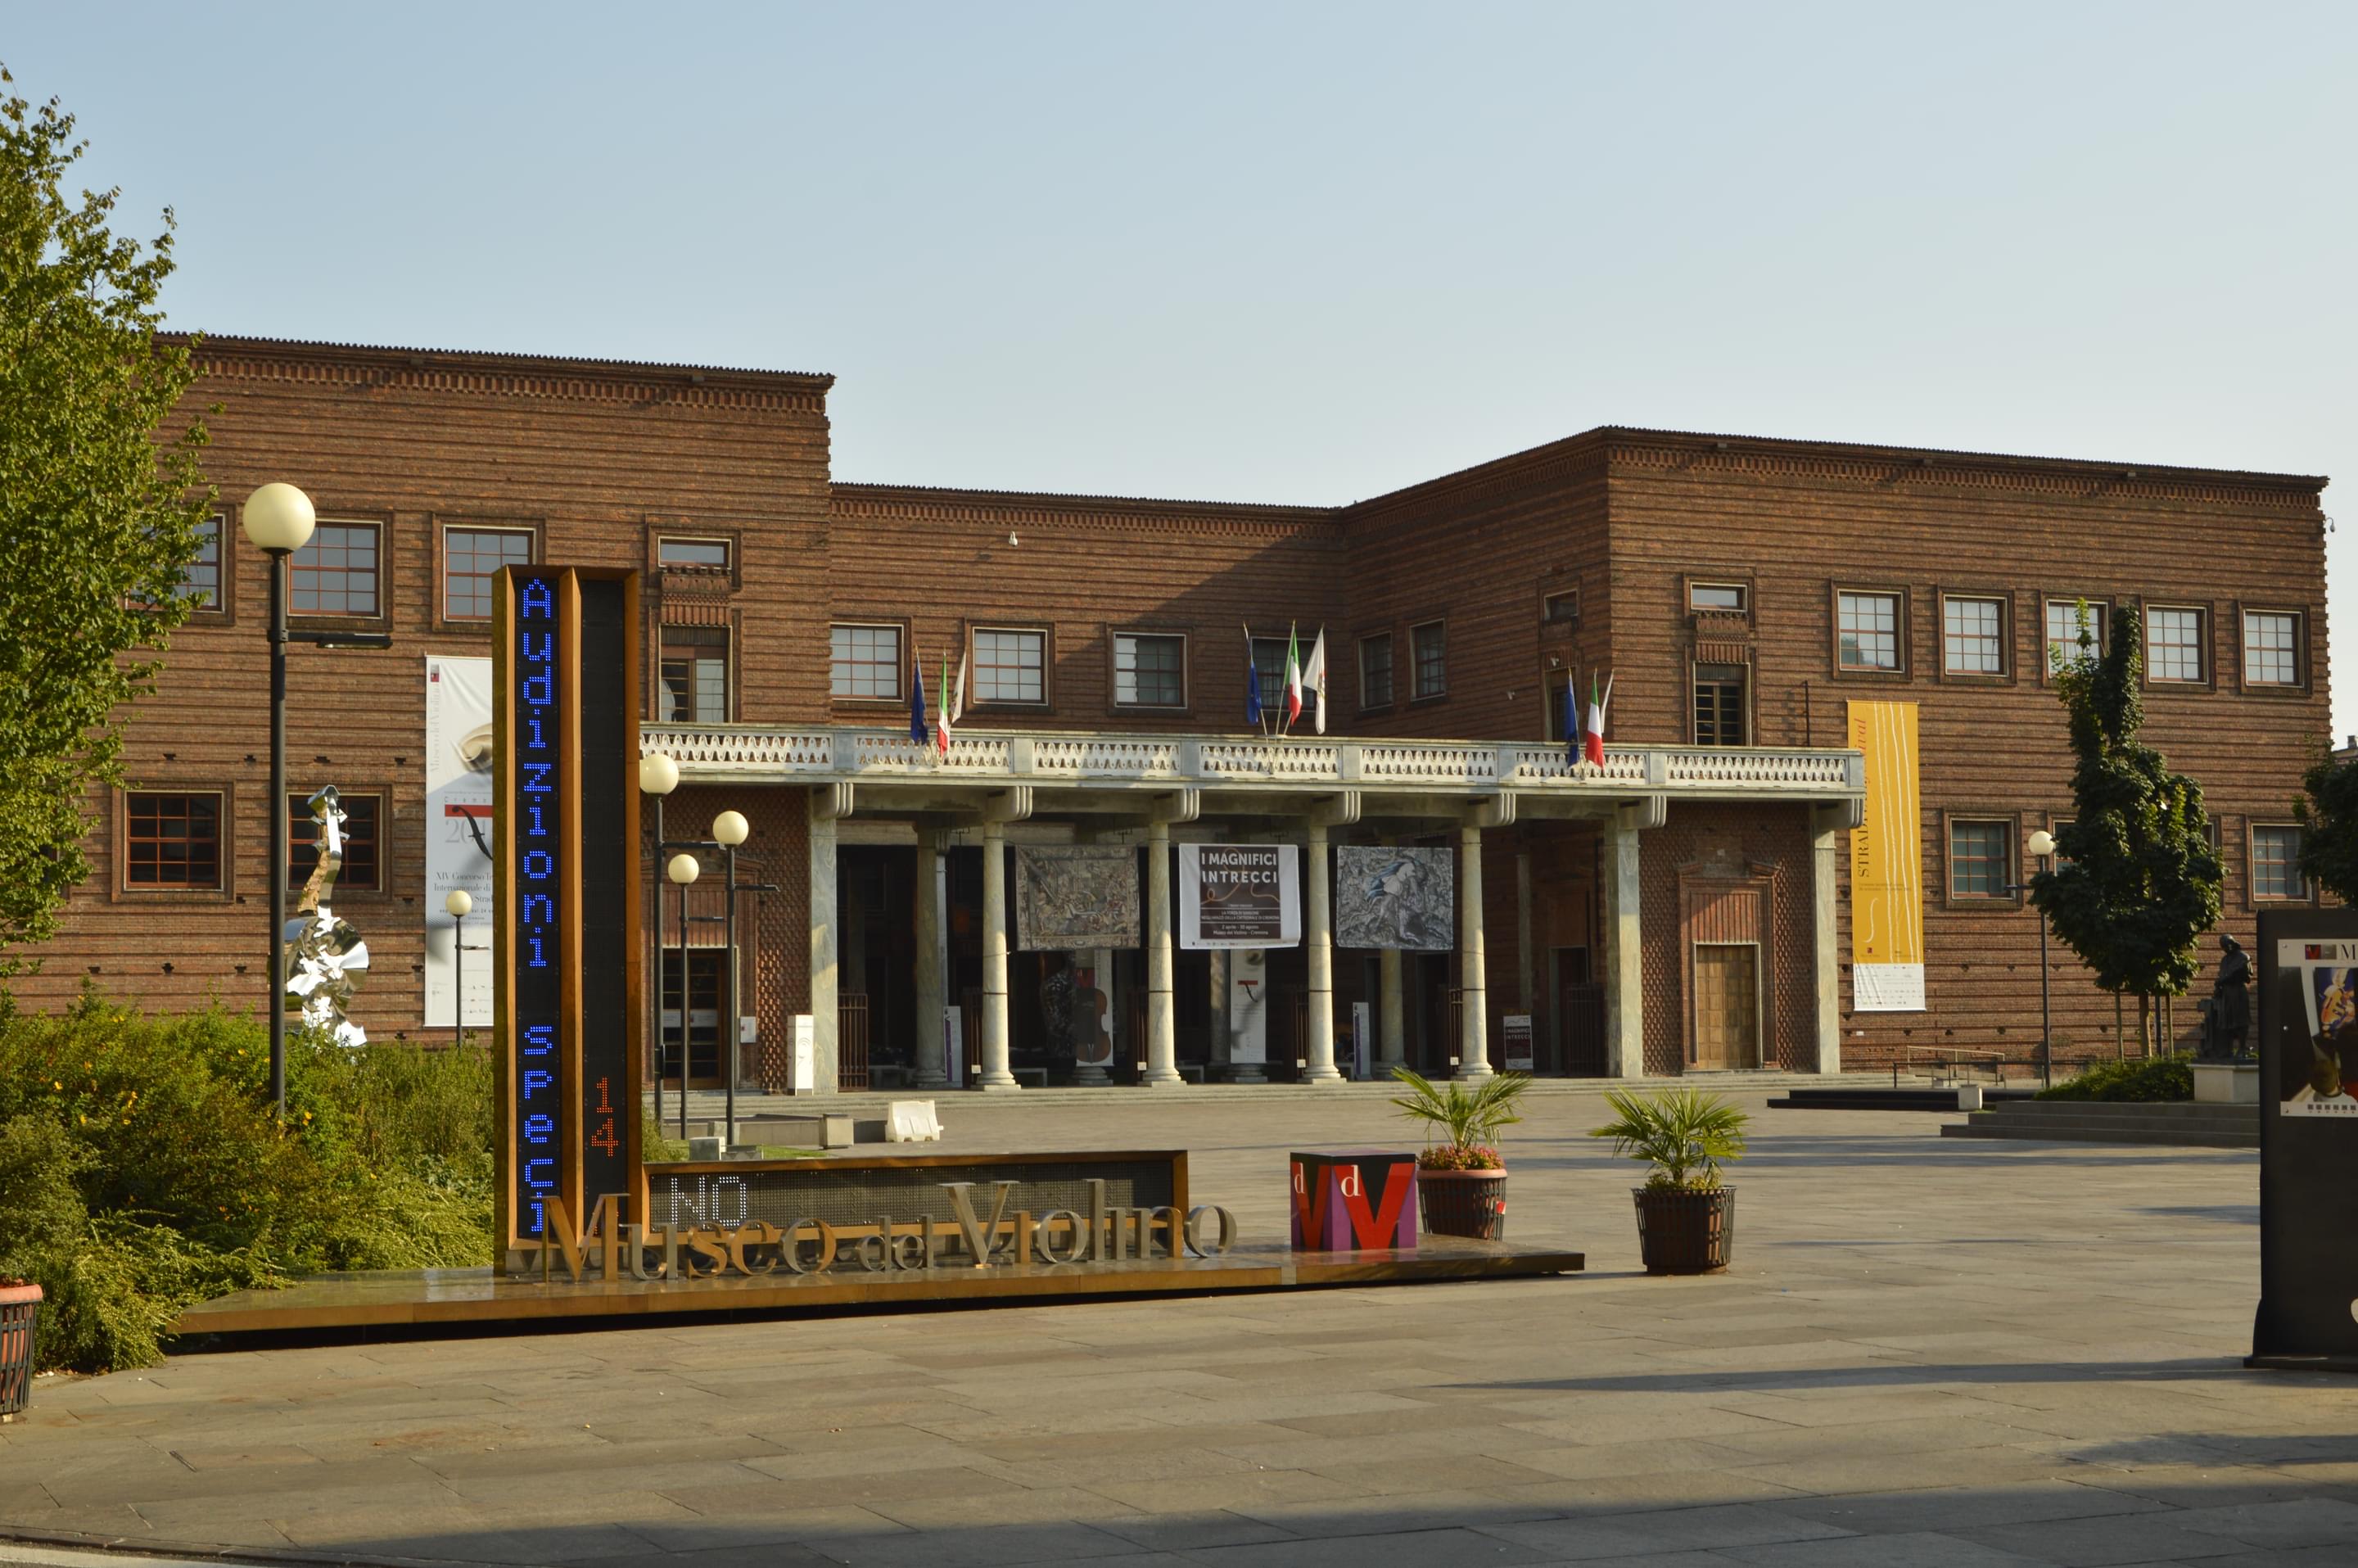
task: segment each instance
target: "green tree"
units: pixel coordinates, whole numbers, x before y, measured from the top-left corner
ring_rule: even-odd
[[[2201,787],[2189,777],[2169,772],[2160,752],[2141,741],[2142,622],[2136,609],[2121,606],[2113,614],[2109,646],[2098,654],[2085,605],[2081,606],[2078,654],[2056,654],[2053,680],[2069,716],[2075,818],[2058,834],[2058,863],[2032,879],[2030,900],[2106,991],[2138,997],[2141,1039],[2156,1000],[2185,995],[2200,969],[2199,938],[2215,926],[2222,912],[2223,867],[2211,844]]]
[[[24,968],[7,950],[50,935],[62,897],[89,873],[81,848],[92,784],[120,779],[121,722],[130,700],[150,689],[158,663],[134,651],[159,652],[192,608],[180,589],[211,502],[196,456],[207,438],[200,419],[167,441],[157,433],[193,380],[189,345],[159,342],[158,291],[171,270],[172,213],[151,248],[108,230],[118,192],[68,194],[64,180],[85,149],[56,99],[36,108],[13,92],[13,78],[0,67],[0,976]]]
[[[2302,827],[2299,866],[2303,873],[2345,903],[2358,904],[2358,758],[2338,763],[2323,745],[2303,777],[2304,797],[2294,804],[2295,814]]]

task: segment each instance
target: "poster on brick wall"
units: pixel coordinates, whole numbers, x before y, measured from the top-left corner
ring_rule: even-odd
[[[463,1026],[490,1028],[493,1021],[492,965],[492,661],[488,658],[427,657],[425,662],[426,872],[423,1027],[449,1028],[460,1024],[457,988],[461,973],[465,989]],[[462,928],[444,909],[447,895],[463,889],[473,903]],[[467,951],[460,955],[455,939],[463,928]]]
[[[1922,854],[1919,781],[1918,708],[1916,702],[1852,700],[1847,703],[1849,745],[1864,753],[1866,795],[1862,825],[1851,833],[1852,989],[1854,1011],[1925,1011]]]

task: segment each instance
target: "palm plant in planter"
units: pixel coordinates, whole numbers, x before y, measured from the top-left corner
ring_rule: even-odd
[[[1642,1261],[1650,1274],[1711,1272],[1726,1267],[1733,1238],[1733,1187],[1722,1184],[1719,1163],[1743,1157],[1748,1115],[1723,1099],[1688,1087],[1643,1097],[1611,1090],[1606,1098],[1617,1119],[1593,1130],[1592,1136],[1614,1140],[1614,1152],[1650,1165],[1648,1184],[1635,1190]]]
[[[1418,1158],[1420,1206],[1424,1230],[1433,1234],[1496,1240],[1502,1237],[1507,1171],[1494,1141],[1500,1128],[1521,1120],[1515,1104],[1531,1085],[1530,1076],[1520,1074],[1494,1076],[1470,1090],[1465,1081],[1454,1079],[1440,1087],[1404,1065],[1395,1065],[1392,1076],[1411,1091],[1390,1102],[1425,1129],[1429,1141]]]

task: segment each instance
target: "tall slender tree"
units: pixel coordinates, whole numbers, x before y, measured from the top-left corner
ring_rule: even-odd
[[[165,440],[157,433],[193,380],[189,345],[159,342],[158,291],[171,270],[172,213],[151,247],[109,232],[118,192],[68,194],[64,180],[85,149],[56,99],[36,108],[13,91],[13,78],[0,67],[0,976],[24,968],[7,950],[49,935],[65,892],[89,874],[81,847],[92,784],[120,779],[121,725],[130,700],[152,687],[158,653],[191,609],[181,589],[211,500],[197,461],[207,435],[200,420]]]
[[[2142,618],[2133,606],[2114,611],[2108,645],[2098,652],[2087,607],[2080,607],[2078,651],[2053,658],[2051,676],[2070,719],[2075,816],[2059,834],[2057,864],[2031,879],[2031,902],[2089,968],[2102,989],[2138,998],[2141,1039],[2157,1000],[2184,995],[2200,971],[2199,941],[2221,918],[2223,870],[2210,840],[2201,786],[2169,769],[2160,752],[2141,741]]]

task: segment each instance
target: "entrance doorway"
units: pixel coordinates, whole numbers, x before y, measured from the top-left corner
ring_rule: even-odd
[[[690,1087],[723,1087],[719,1031],[720,1006],[727,976],[726,949],[690,947],[687,954],[688,1004],[687,1060]],[[668,1086],[677,1087],[680,1069],[679,1014],[681,952],[676,947],[661,950],[661,1026],[657,1046],[658,1075]]]
[[[1695,999],[1694,1066],[1700,1070],[1751,1068],[1758,1063],[1758,947],[1752,944],[1696,944],[1693,947]]]

